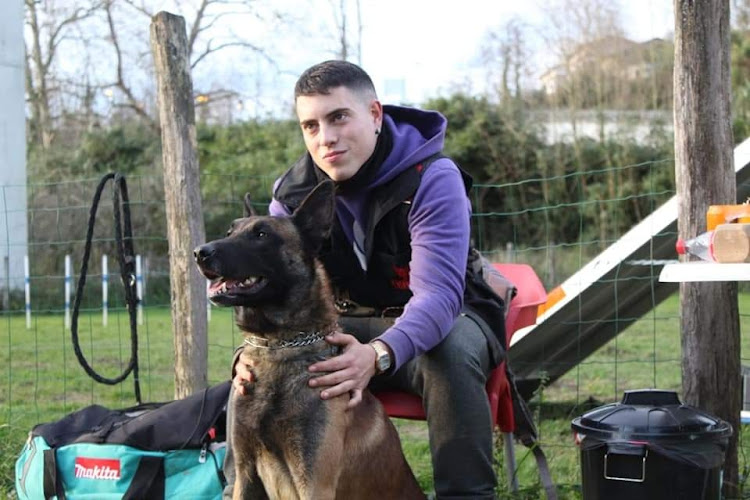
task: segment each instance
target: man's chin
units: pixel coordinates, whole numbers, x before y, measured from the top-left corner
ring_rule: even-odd
[[[356,174],[360,167],[353,167],[346,165],[325,165],[320,167],[323,172],[334,182],[343,182],[351,178]]]

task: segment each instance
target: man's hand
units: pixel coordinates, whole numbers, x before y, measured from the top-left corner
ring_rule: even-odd
[[[346,393],[350,393],[350,400],[346,408],[353,408],[362,401],[362,392],[367,386],[370,380],[375,373],[375,361],[376,355],[374,349],[370,345],[360,343],[355,337],[342,333],[336,332],[325,337],[329,344],[341,346],[344,350],[340,355],[314,364],[309,367],[310,372],[331,372],[320,376],[312,378],[308,384],[312,387],[326,387],[321,393],[321,399],[329,399]]]
[[[234,367],[235,375],[232,382],[236,392],[241,395],[248,395],[247,386],[251,385],[254,381],[254,376],[252,371],[254,364],[253,360],[241,353]]]

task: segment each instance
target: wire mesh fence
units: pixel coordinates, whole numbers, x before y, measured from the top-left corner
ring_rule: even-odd
[[[13,489],[13,462],[29,430],[38,422],[50,421],[90,403],[121,408],[135,404],[132,379],[112,387],[96,383],[83,372],[72,350],[70,329],[65,320],[65,255],[70,255],[72,272],[68,283],[74,291],[78,281],[92,198],[99,179],[82,179],[74,181],[27,185],[28,240],[20,243],[11,235],[0,235],[8,255],[28,255],[28,277],[20,265],[9,267],[5,274],[0,333],[0,449],[0,488]],[[536,271],[552,298],[560,285],[613,245],[633,236],[627,232],[675,194],[665,179],[671,177],[674,167],[671,158],[661,161],[560,174],[537,172],[521,182],[474,185],[471,193],[474,210],[472,219],[473,243],[492,261],[529,263]],[[646,277],[626,272],[625,267],[598,280],[616,285],[597,309],[607,309],[606,321],[588,311],[585,297],[571,301],[578,313],[557,321],[569,337],[581,344],[572,366],[549,378],[539,374],[528,389],[556,482],[565,486],[580,483],[576,448],[570,433],[570,420],[593,405],[619,400],[624,390],[651,387],[680,390],[679,304],[675,290],[659,295],[652,286],[660,264],[654,252],[643,256],[652,271]],[[161,175],[128,177],[135,251],[142,259],[142,321],[138,328],[141,389],[144,401],[163,401],[173,398],[174,349],[170,313],[168,250]],[[120,373],[128,363],[130,351],[130,328],[117,266],[113,223],[114,211],[106,190],[95,219],[92,252],[78,325],[81,351],[95,370],[110,376]],[[202,199],[207,239],[219,238],[232,220],[242,214],[242,194],[246,191],[271,193],[273,177],[233,176],[202,178],[200,183],[224,186]],[[231,354],[241,339],[229,309],[211,309],[209,328],[209,383],[216,383],[228,377]],[[531,488],[536,484],[533,460],[519,459],[519,478]],[[636,284],[645,285],[638,299],[648,307],[631,309],[623,290]],[[747,331],[750,293],[740,293],[740,311],[743,330]],[[591,333],[608,336],[589,356],[584,345]],[[23,283],[29,283],[31,324],[27,326]],[[107,283],[108,319],[104,325],[102,291]],[[14,216],[13,207],[0,207],[0,219]],[[553,200],[553,193],[567,192],[565,202]],[[542,346],[537,358],[541,363],[550,355]],[[109,270],[103,273],[102,256],[108,256]],[[257,207],[261,213],[268,199],[257,199]],[[674,229],[659,237],[675,238]],[[747,353],[747,341],[743,338],[743,353]],[[744,448],[740,466],[745,467]]]

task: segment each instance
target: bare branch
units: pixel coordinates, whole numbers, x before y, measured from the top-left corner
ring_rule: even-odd
[[[189,34],[188,35],[187,45],[188,49],[188,58],[191,58],[193,51],[195,42],[201,31],[201,26],[209,0],[202,0],[197,12]]]
[[[106,2],[105,10],[112,44],[114,48],[117,62],[116,67],[116,80],[114,84],[127,98],[127,102],[126,106],[131,108],[140,116],[144,119],[149,126],[155,129],[157,128],[157,124],[153,118],[148,114],[143,106],[136,98],[129,86],[125,83],[123,67],[123,59],[120,45],[112,14],[112,0]]]
[[[142,14],[150,18],[155,14],[153,10],[147,9],[141,1],[141,5],[137,5],[133,0],[122,0],[123,2]]]
[[[87,8],[79,8],[74,11],[72,15],[62,20],[50,33],[47,45],[47,55],[45,63],[45,67],[49,67],[55,55],[57,47],[63,38],[62,34],[64,29],[69,26],[80,21],[88,18],[94,15],[104,5],[100,1]]]
[[[209,55],[218,51],[231,47],[242,47],[249,48],[270,60],[270,59],[261,48],[249,42],[239,41],[223,43],[211,48],[211,41],[209,41],[205,49],[191,64],[191,69],[195,68],[198,63]]]

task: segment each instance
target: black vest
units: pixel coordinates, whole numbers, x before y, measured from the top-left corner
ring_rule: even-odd
[[[420,183],[424,172],[434,160],[443,155],[433,155],[424,161],[407,169],[390,181],[374,189],[369,195],[364,252],[367,264],[367,271],[362,270],[354,251],[337,218],[329,241],[324,245],[320,256],[337,292],[344,292],[347,298],[363,306],[379,309],[406,305],[412,294],[409,288],[409,263],[411,259],[411,241],[408,229],[408,214],[411,207],[411,201]],[[304,198],[318,182],[310,157],[306,155],[285,174],[276,191],[275,198],[292,210],[296,209]],[[467,194],[472,182],[471,177],[461,171]]]

